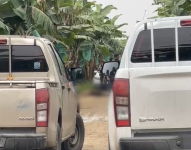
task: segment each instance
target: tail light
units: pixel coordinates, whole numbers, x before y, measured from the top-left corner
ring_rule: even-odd
[[[37,89],[36,92],[36,126],[39,127],[47,127],[48,125],[48,115],[49,111],[48,113],[49,103],[49,94],[48,89]]]
[[[191,26],[191,20],[181,20],[180,22],[181,26]]]
[[[115,112],[116,126],[119,127],[129,127],[131,126],[130,117],[130,105],[129,86],[129,80],[123,79],[116,79],[113,84],[114,107]]]
[[[0,44],[7,44],[7,39],[0,39]]]

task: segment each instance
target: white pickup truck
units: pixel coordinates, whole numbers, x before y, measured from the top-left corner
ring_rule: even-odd
[[[119,62],[109,62],[105,63],[102,71],[106,72],[108,69],[111,73],[113,67],[117,70],[109,100],[108,113],[109,139],[109,144],[110,150],[166,150],[191,149],[191,66],[191,18],[190,16],[181,17],[161,18],[143,21],[136,25],[129,38],[126,46],[119,67]]]
[[[0,104],[0,149],[13,150],[11,149],[20,150],[46,149],[53,150],[81,150],[84,142],[84,126],[83,121],[79,114],[79,107],[76,92],[73,85],[73,80],[71,75],[75,75],[73,79],[78,80],[83,79],[84,76],[81,68],[72,68],[70,75],[66,70],[61,58],[59,54],[50,41],[42,38],[13,36],[0,36]]]

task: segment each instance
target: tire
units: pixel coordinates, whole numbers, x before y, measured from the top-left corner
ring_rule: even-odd
[[[72,137],[71,137],[62,143],[62,150],[82,150],[83,144],[84,144],[85,132],[84,125],[82,117],[78,114],[77,113],[76,122],[76,131],[74,136]]]

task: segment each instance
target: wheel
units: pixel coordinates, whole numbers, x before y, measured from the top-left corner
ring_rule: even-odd
[[[85,132],[83,120],[79,114],[77,114],[76,121],[76,123],[75,134],[64,142],[62,144],[62,150],[82,150],[83,145],[85,136]]]

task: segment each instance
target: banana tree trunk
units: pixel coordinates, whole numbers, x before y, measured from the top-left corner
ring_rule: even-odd
[[[93,68],[91,73],[92,77],[93,80],[94,75],[94,71],[96,67],[97,56],[97,52],[95,50],[93,60]]]
[[[74,62],[73,67],[78,67],[79,66],[79,62],[78,57],[79,59],[78,55],[79,57],[79,50],[77,50],[74,55]]]
[[[78,58],[79,54],[79,50],[82,42],[78,41],[75,41],[77,42],[73,45],[75,45],[75,49],[71,50],[70,53],[69,57],[70,67],[69,65],[70,69],[72,67],[78,67],[79,65],[79,59],[78,61],[79,57]]]
[[[68,63],[67,61],[67,67],[70,68],[71,68],[73,63],[74,53],[73,49],[70,47],[69,46],[69,50],[68,61],[67,59]]]
[[[90,65],[89,67],[90,63],[89,61],[86,61],[85,66],[85,70],[86,80],[90,80]]]
[[[92,81],[93,77],[92,71],[93,73],[94,71],[94,61],[92,59],[90,62],[90,67],[89,65],[90,70],[89,74],[90,72],[89,78],[90,76],[90,81]]]
[[[103,55],[100,54],[99,57],[99,65],[103,64],[103,57],[104,59]]]

